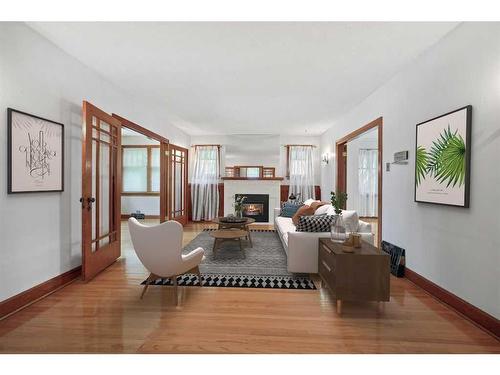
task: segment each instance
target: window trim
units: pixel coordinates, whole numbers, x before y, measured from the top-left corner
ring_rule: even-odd
[[[122,162],[122,166],[121,183],[122,188],[121,195],[126,196],[159,196],[161,191],[152,191],[152,155],[152,149],[159,148],[161,153],[160,145],[122,145],[122,161],[125,148],[132,148],[136,149],[139,148],[143,148],[147,149],[147,191],[126,191],[123,189],[124,185],[123,181],[124,175],[124,166]]]

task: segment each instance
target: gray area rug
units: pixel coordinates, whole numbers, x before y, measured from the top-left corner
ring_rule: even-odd
[[[198,247],[202,247],[205,251],[205,259],[200,265],[200,271],[204,274],[247,275],[274,275],[293,276],[287,270],[287,260],[285,251],[277,234],[275,231],[259,230],[251,232],[253,247],[251,247],[247,241],[243,241],[244,248],[246,256],[244,256],[237,241],[226,241],[219,246],[215,257],[212,251],[214,240],[209,234],[211,230],[205,230],[192,240],[183,250],[184,254],[189,252]]]

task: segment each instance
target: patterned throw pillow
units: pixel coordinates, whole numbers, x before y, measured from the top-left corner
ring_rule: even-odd
[[[282,205],[281,209],[280,216],[285,217],[291,218],[297,211],[302,205],[302,204],[293,203],[287,202],[286,202]]]
[[[296,227],[296,232],[329,232],[331,224],[333,223],[334,217],[333,215],[314,215],[310,216],[300,216],[298,224]]]
[[[297,226],[299,221],[299,218],[302,216],[309,216],[314,214],[315,210],[315,209],[307,205],[304,205],[300,207],[292,218],[292,220],[293,224]]]

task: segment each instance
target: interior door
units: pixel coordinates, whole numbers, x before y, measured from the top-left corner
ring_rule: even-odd
[[[82,274],[84,280],[89,280],[114,262],[121,255],[121,232],[120,225],[121,203],[120,195],[121,185],[121,122],[84,100],[83,105],[82,185],[82,196],[80,200],[82,205]]]
[[[188,149],[169,144],[169,149],[168,156],[169,160],[168,177],[167,181],[168,187],[168,214],[170,220],[175,220],[184,225],[187,224],[188,219],[187,210],[187,192],[188,160]]]

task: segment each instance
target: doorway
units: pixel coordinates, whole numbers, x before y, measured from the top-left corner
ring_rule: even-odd
[[[122,218],[127,218],[139,208],[148,220],[163,222],[168,220],[166,205],[169,193],[166,177],[168,169],[168,163],[163,156],[168,150],[169,140],[125,118],[113,113],[112,116],[120,121],[122,125],[124,138],[122,153],[130,158],[125,159],[121,169],[130,167],[130,176],[135,177],[130,188],[126,183],[122,189],[122,202],[124,206],[122,212]],[[123,178],[127,179],[127,172]],[[130,165],[125,164],[130,161]]]
[[[344,209],[357,211],[360,219],[371,224],[373,233],[375,238],[374,243],[379,247],[382,237],[382,159],[383,151],[382,147],[383,125],[383,119],[380,117],[342,138],[336,142],[337,166],[337,191],[345,192],[349,195]]]

